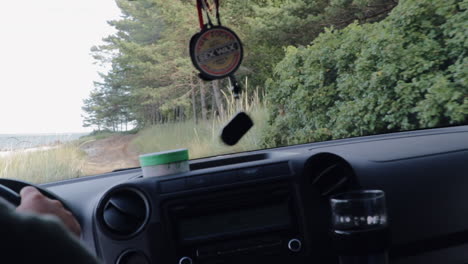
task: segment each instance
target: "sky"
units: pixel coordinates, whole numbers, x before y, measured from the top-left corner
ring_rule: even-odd
[[[112,34],[115,30],[105,22],[119,18],[120,12],[114,0],[9,0],[2,2],[0,13],[0,134],[9,133],[54,133],[87,132],[90,128],[82,128],[82,103],[93,87],[93,81],[99,81],[98,70],[104,70],[94,64],[94,60],[90,54],[90,48],[94,45],[102,44],[102,38]]]

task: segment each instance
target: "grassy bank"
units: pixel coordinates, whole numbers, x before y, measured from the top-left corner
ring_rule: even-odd
[[[210,120],[196,122],[192,120],[182,122],[157,125],[141,130],[132,142],[132,144],[139,153],[145,153],[162,151],[180,148],[189,148],[190,159],[198,158],[216,155],[254,150],[260,148],[260,140],[267,125],[268,113],[267,108],[267,104],[261,102],[258,92],[254,91],[248,98],[247,93],[243,93],[242,98],[236,104],[231,94],[224,95],[228,105],[226,109],[226,114]],[[242,109],[246,111],[254,121],[254,127],[234,146],[226,146],[220,139],[220,134],[221,130],[238,111],[237,109]]]
[[[50,182],[83,176],[83,169],[86,158],[85,154],[80,150],[78,145],[70,143],[69,144],[65,144],[52,149],[29,152],[22,150],[15,151],[10,154],[0,158],[0,178],[9,178],[23,180],[32,183],[41,183]]]
[[[216,155],[259,149],[261,134],[266,125],[267,114],[266,109],[258,109],[249,113],[254,121],[255,125],[237,145],[233,146],[228,146],[221,142],[220,137],[221,128],[228,122],[218,119],[207,121],[201,121],[196,123],[192,120],[182,122],[152,126],[139,132],[137,136],[132,142],[133,146],[141,153],[145,153],[162,151],[180,148],[188,148],[191,159]]]

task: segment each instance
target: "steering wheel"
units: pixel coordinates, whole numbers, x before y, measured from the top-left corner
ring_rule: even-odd
[[[32,186],[36,188],[45,196],[51,199],[54,199],[60,201],[66,209],[70,211],[70,209],[65,202],[58,197],[54,194],[42,188],[32,184],[23,181],[17,180],[0,178],[0,196],[10,203],[16,207],[20,205],[21,201],[21,198],[19,194],[22,188],[28,186]]]

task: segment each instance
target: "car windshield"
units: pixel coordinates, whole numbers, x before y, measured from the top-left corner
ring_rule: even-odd
[[[140,166],[139,154],[187,148],[191,159],[292,145],[386,133],[466,124],[468,120],[468,2],[461,0],[121,0],[37,0],[4,2],[0,19],[2,38],[0,45],[1,92],[0,103],[0,177],[19,179],[34,183],[42,183],[75,178]],[[233,146],[223,143],[220,137],[221,129],[239,112],[244,112],[253,120],[254,126]],[[214,29],[228,37],[228,43],[211,39],[215,34],[201,34]],[[208,59],[225,67],[218,76]],[[234,58],[239,65],[224,65]],[[240,125],[234,125],[233,131],[242,130]]]

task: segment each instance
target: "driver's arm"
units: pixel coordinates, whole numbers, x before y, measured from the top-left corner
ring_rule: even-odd
[[[87,263],[93,264],[98,263],[97,259],[86,249],[81,244],[79,240],[80,227],[78,223],[71,213],[64,208],[59,202],[49,199],[41,194],[34,187],[26,187],[21,192],[21,205],[15,210],[0,201],[0,258],[2,263]]]

